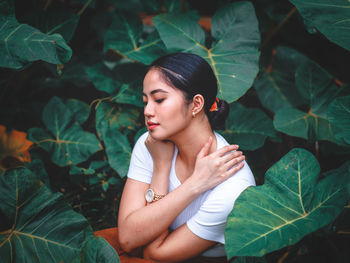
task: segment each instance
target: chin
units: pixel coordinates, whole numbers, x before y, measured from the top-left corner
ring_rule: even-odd
[[[163,130],[155,129],[156,130],[149,131],[149,134],[153,139],[161,141],[167,140],[171,140],[170,139],[174,133],[165,132],[163,128]]]
[[[155,131],[149,131],[149,134],[153,139],[163,141],[161,140],[166,140],[168,137],[165,135]]]

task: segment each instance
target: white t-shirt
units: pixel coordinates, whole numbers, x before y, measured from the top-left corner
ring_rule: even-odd
[[[194,234],[204,239],[221,243],[201,254],[204,256],[212,257],[225,256],[224,243],[225,245],[224,232],[228,215],[232,211],[234,203],[238,196],[249,186],[254,186],[255,182],[254,177],[247,163],[246,162],[242,169],[225,181],[212,189],[205,192],[200,195],[185,208],[178,216],[171,225],[169,229],[174,230],[185,223]],[[128,178],[150,184],[153,173],[153,162],[152,157],[144,143],[149,133],[147,132],[140,137],[136,143],[132,153],[128,174]],[[175,163],[178,151],[176,145],[175,147],[169,179],[169,193],[182,184],[177,177],[175,171]],[[215,133],[217,141],[217,150],[229,144],[221,135]]]

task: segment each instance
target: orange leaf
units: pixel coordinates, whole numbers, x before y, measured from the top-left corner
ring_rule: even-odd
[[[3,163],[4,159],[9,158],[14,158],[22,162],[30,162],[31,160],[30,155],[28,151],[33,144],[34,143],[26,139],[26,133],[15,130],[8,132],[6,131],[6,127],[0,124],[0,163]]]

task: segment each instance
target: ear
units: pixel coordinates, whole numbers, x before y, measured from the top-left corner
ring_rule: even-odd
[[[198,94],[193,97],[193,106],[192,111],[194,114],[198,114],[204,107],[204,97],[202,95]]]

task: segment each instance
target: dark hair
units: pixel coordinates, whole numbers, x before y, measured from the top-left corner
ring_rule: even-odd
[[[209,120],[212,129],[225,129],[225,121],[228,115],[229,109],[227,102],[223,100],[219,100],[217,104],[217,111],[210,111],[211,107],[216,100],[217,89],[217,80],[211,67],[203,58],[197,55],[189,53],[173,53],[161,57],[155,60],[150,66],[149,70],[156,68],[161,72],[166,82],[170,85],[181,90],[188,102],[192,102],[193,98],[196,94],[202,95],[204,99],[204,110]]]

